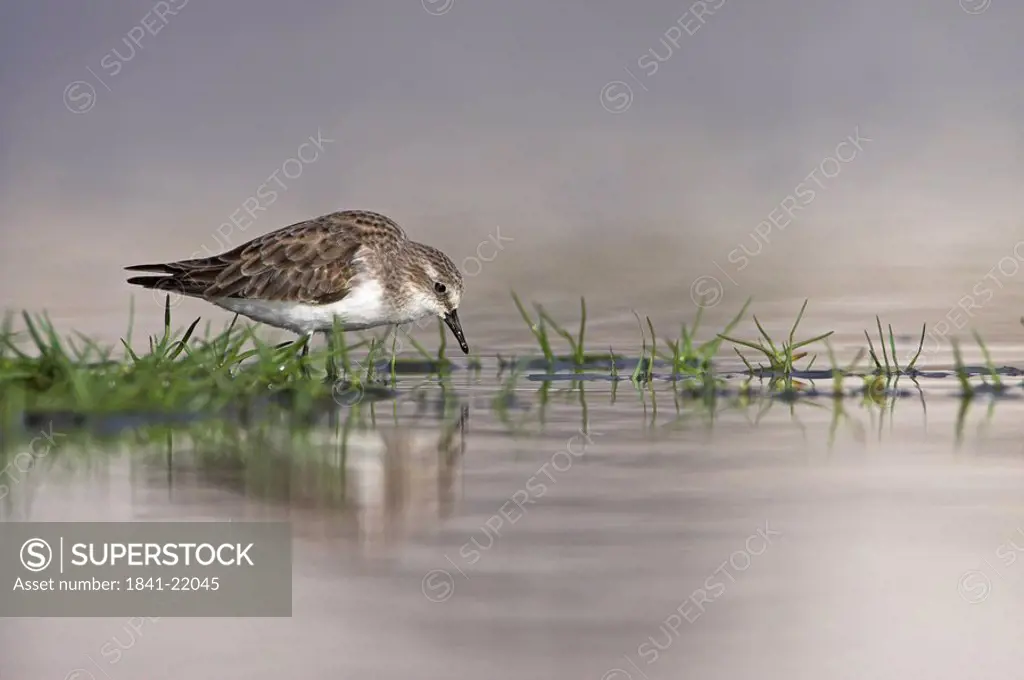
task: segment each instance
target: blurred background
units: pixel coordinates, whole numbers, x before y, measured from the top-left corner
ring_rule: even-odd
[[[633,308],[671,326],[694,312],[689,288],[698,276],[715,276],[725,291],[717,312],[729,317],[755,292],[755,312],[778,301],[787,324],[805,296],[812,300],[809,322],[841,330],[846,314],[859,333],[877,312],[911,324],[936,323],[1015,246],[1021,235],[1024,95],[1019,34],[1024,6],[988,0],[742,3],[722,0],[688,3],[653,0],[639,8],[616,2],[352,2],[91,2],[83,5],[43,0],[5,5],[0,12],[3,91],[0,145],[0,305],[49,311],[63,326],[113,339],[125,331],[130,294],[147,331],[159,326],[160,306],[148,292],[127,287],[121,266],[224,249],[286,224],[340,209],[371,209],[393,216],[414,238],[437,244],[473,274],[463,316],[468,333],[486,351],[530,342],[508,297],[508,288],[571,314],[583,294],[606,342],[636,341]],[[1016,332],[1020,307],[1015,281],[975,314],[975,324],[992,334]],[[822,185],[786,227],[759,238],[754,230],[816,169]],[[837,144],[855,135],[869,139],[849,162],[835,163]],[[251,219],[242,207],[264,185],[277,192]],[[202,303],[185,302],[183,315],[227,318]],[[240,224],[226,241],[215,231],[235,214]],[[743,245],[755,254],[742,270],[732,253]],[[502,250],[485,247],[501,229]]]

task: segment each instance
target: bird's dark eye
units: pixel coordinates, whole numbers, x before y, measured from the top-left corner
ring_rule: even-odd
[[[442,294],[446,293],[447,288],[446,288],[445,284],[438,282],[434,283],[434,289],[438,294]]]

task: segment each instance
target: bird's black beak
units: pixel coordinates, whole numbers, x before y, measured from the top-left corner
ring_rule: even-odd
[[[453,310],[442,318],[451,330],[464,354],[469,354],[469,348],[464,336],[460,321],[458,317],[457,310]]]

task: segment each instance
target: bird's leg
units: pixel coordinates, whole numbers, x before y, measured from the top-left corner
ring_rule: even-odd
[[[392,335],[392,341],[390,365],[390,369],[393,375],[394,374],[397,358],[397,354],[401,352],[404,348],[398,334],[402,329],[401,324],[391,324],[389,327],[389,331]]]
[[[300,362],[303,375],[306,379],[310,379],[310,374],[307,359],[309,348],[309,344],[311,343],[314,333],[310,332],[305,334],[304,341],[300,356]]]
[[[335,337],[332,330],[328,330],[323,332],[326,338],[328,349],[328,354],[326,363],[327,375],[327,380],[333,383],[337,381],[339,377],[335,360]]]

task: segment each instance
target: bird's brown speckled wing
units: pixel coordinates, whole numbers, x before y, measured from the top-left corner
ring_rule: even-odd
[[[385,251],[396,250],[405,237],[403,230],[391,220],[376,213],[361,211],[344,211],[330,214],[288,226],[257,238],[230,251],[211,257],[160,264],[131,266],[129,270],[162,272],[161,276],[135,277],[129,283],[210,299],[235,298],[327,304],[345,298],[357,271],[356,256],[364,246]]]

